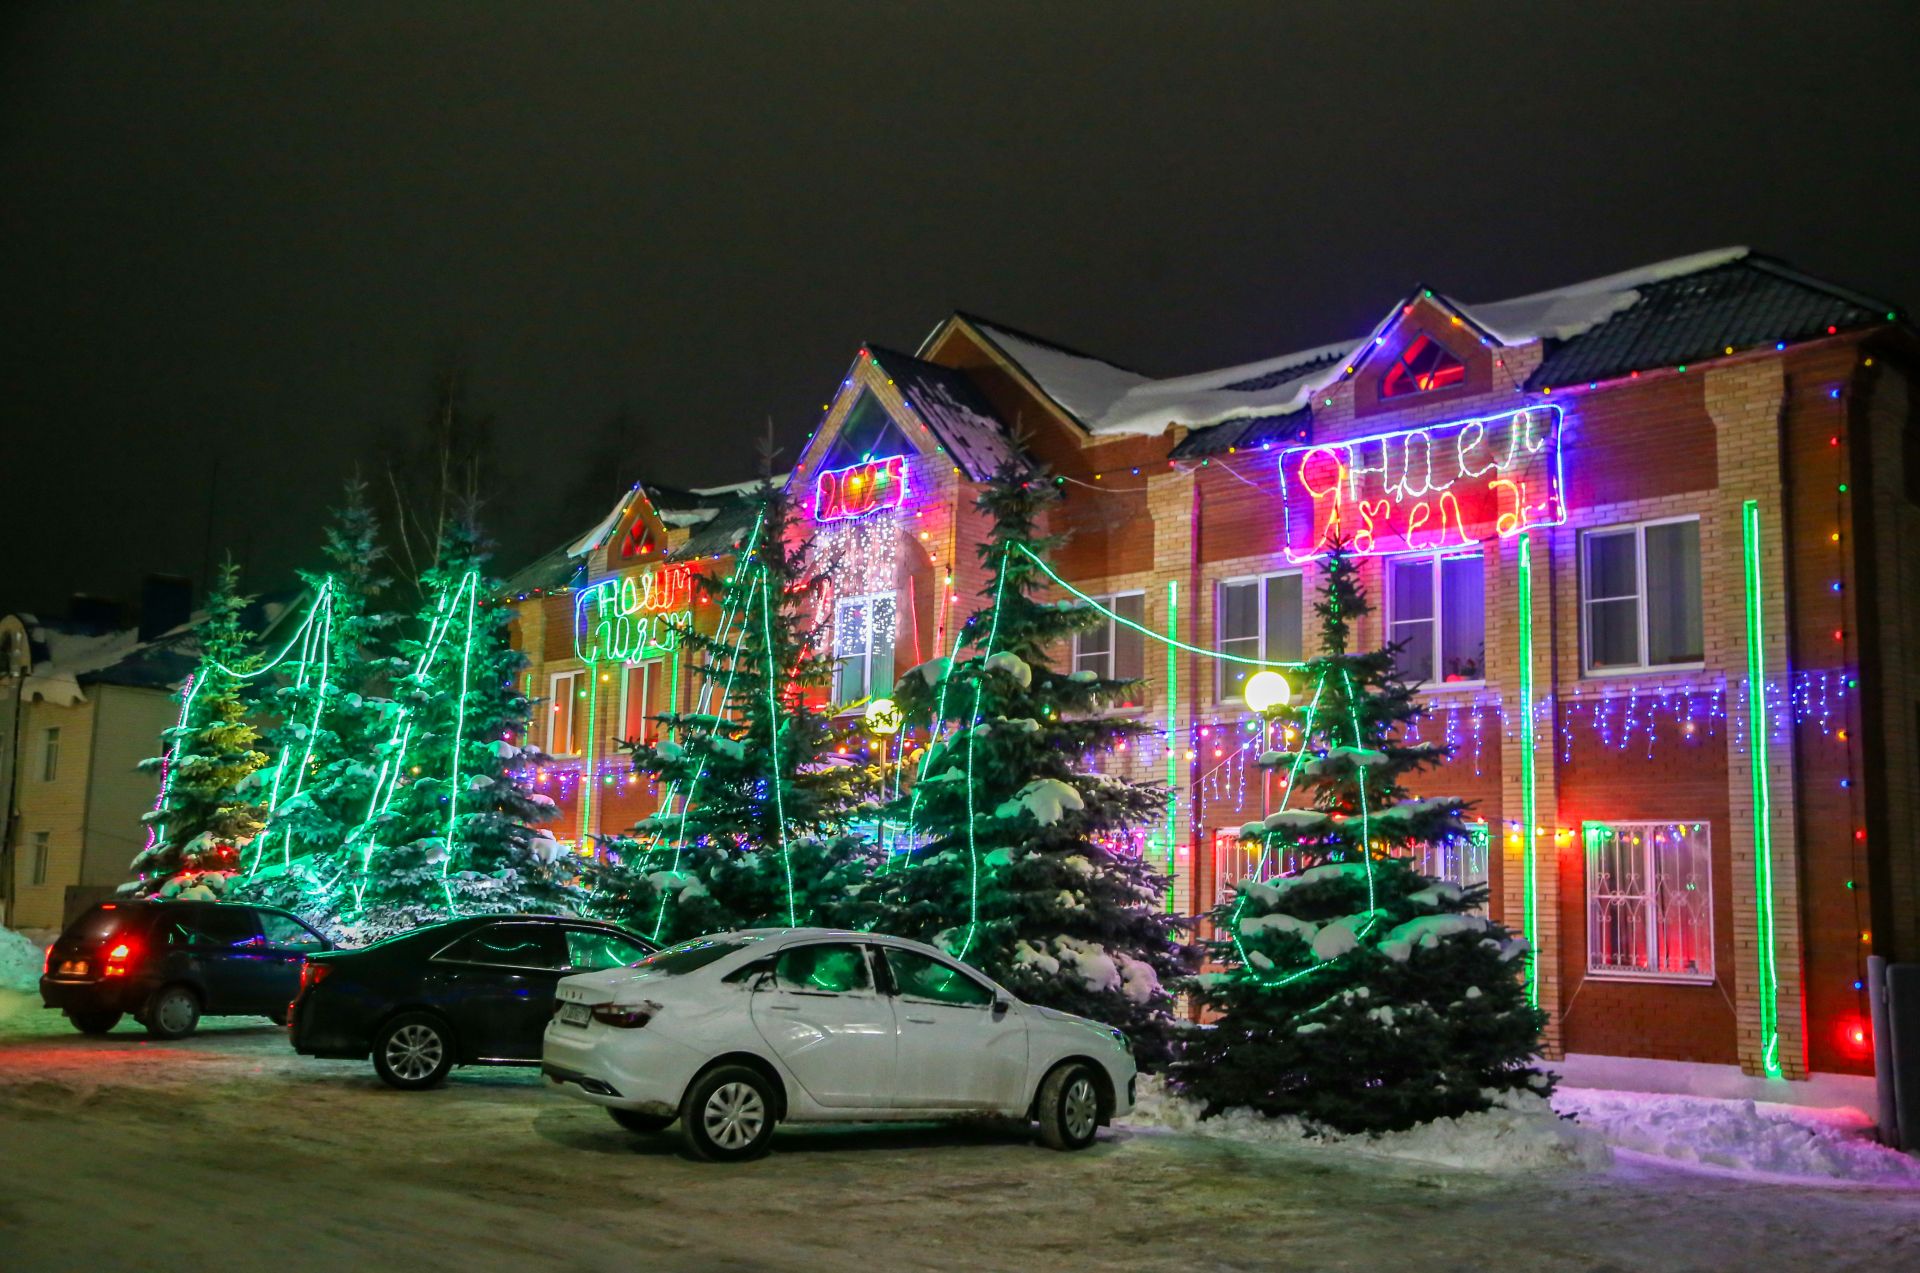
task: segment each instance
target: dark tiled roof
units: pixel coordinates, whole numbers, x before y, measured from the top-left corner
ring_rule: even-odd
[[[1193,431],[1171,451],[1173,459],[1197,458],[1226,454],[1230,449],[1241,451],[1296,444],[1311,433],[1312,411],[1304,407],[1291,412],[1230,420]]]
[[[1778,342],[1796,342],[1893,320],[1895,306],[1801,274],[1768,257],[1748,256],[1717,267],[1636,287],[1637,302],[1578,336],[1562,342],[1549,342],[1545,360],[1529,379],[1528,389],[1564,386],[1609,379],[1635,371],[1684,365],[1723,355],[1728,345],[1740,351]]]
[[[900,352],[869,344],[868,351],[895,385],[910,408],[925,421],[947,453],[972,481],[985,481],[1015,453],[1006,427],[972,382],[963,372],[933,364]]]
[[[708,505],[718,504],[714,517],[692,528],[689,539],[670,554],[668,560],[683,561],[701,557],[729,554],[737,550],[751,532],[758,514],[752,491],[721,497]]]
[[[183,642],[175,644],[155,643],[138,647],[126,657],[106,667],[79,676],[75,679],[82,686],[101,684],[163,690],[170,690],[181,683],[198,665],[198,651]]]
[[[1328,353],[1318,358],[1306,359],[1296,363],[1292,363],[1245,380],[1220,386],[1224,390],[1248,392],[1263,391],[1294,380],[1339,362],[1343,355],[1339,353]]]
[[[506,597],[514,597],[539,591],[553,591],[576,583],[583,574],[587,558],[570,556],[569,549],[574,541],[570,540],[567,544],[557,546],[512,574],[501,584],[500,593]]]

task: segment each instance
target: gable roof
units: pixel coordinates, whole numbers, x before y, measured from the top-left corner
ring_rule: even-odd
[[[1529,389],[1599,381],[1642,370],[1683,365],[1766,344],[1794,343],[1898,319],[1895,306],[1808,276],[1765,256],[1746,254],[1709,267],[1634,285],[1629,302],[1591,326],[1551,343],[1547,357],[1528,380]]]
[[[898,390],[909,409],[922,419],[956,465],[973,481],[985,481],[1016,453],[1008,429],[968,376],[960,371],[927,362],[913,356],[870,343],[865,347]]]
[[[955,314],[1026,375],[1042,394],[1089,431],[1132,389],[1154,383],[1149,377],[1110,362],[981,317],[962,312]]]

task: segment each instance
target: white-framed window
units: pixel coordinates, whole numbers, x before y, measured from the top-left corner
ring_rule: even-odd
[[[1582,648],[1584,672],[1601,675],[1659,667],[1700,665],[1704,658],[1699,519],[1695,517],[1660,520],[1585,532],[1581,538]]]
[[[654,659],[625,665],[622,676],[620,726],[615,735],[616,741],[636,740],[649,743],[655,741],[661,726],[653,717],[668,710],[664,703],[668,688],[664,660]]]
[[[56,781],[58,772],[60,749],[60,728],[50,727],[44,731],[41,781],[46,782]]]
[[[1388,643],[1397,645],[1395,663],[1405,680],[1424,685],[1480,683],[1485,680],[1485,598],[1483,557],[1477,553],[1418,558],[1390,558],[1386,564]]]
[[[1139,630],[1104,614],[1098,624],[1074,635],[1071,670],[1091,672],[1103,679],[1139,680],[1145,676],[1145,637]],[[1136,624],[1145,623],[1145,593],[1136,591],[1097,597],[1093,600],[1121,618]],[[1120,707],[1141,706],[1142,696],[1138,687]]]
[[[1303,574],[1297,570],[1257,576],[1224,580],[1216,584],[1216,645],[1224,653],[1271,663],[1298,662],[1303,654]],[[1223,702],[1243,699],[1245,681],[1259,669],[1248,664],[1218,660],[1217,697]]]
[[[1711,981],[1714,971],[1710,830],[1706,822],[1638,822],[1584,823],[1588,904],[1588,974],[1659,980]]]
[[[549,722],[547,750],[550,755],[563,757],[581,755],[586,714],[584,701],[587,691],[586,673],[581,669],[553,674],[550,678],[548,712]]]
[[[835,672],[834,697],[838,704],[850,704],[876,695],[885,696],[892,688],[897,602],[894,592],[842,598],[835,602],[834,635]]]
[[[30,883],[34,885],[44,885],[47,879],[50,848],[50,833],[45,831],[33,832],[32,843],[31,872]]]
[[[1464,889],[1486,885],[1489,881],[1489,867],[1490,829],[1485,821],[1466,822],[1467,835],[1439,842],[1422,844],[1416,852],[1417,869],[1424,875],[1456,885]]]

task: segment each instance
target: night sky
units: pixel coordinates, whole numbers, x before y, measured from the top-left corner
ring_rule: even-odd
[[[1327,3],[918,3],[371,4],[13,4],[0,19],[0,431],[6,531],[0,606],[60,614],[71,591],[133,598],[146,571],[201,572],[208,544],[243,557],[257,586],[280,586],[317,548],[317,522],[351,468],[378,469],[386,437],[421,427],[442,374],[457,368],[470,410],[491,416],[512,491],[487,511],[506,569],[593,523],[605,508],[570,493],[647,480],[703,485],[752,475],[752,441],[771,415],[789,460],[863,339],[911,350],[949,310],[966,308],[1161,376],[1246,361],[1361,333],[1416,282],[1480,301],[1742,242],[1903,305],[1919,303],[1920,5]],[[595,441],[626,411],[622,472],[606,473]]]

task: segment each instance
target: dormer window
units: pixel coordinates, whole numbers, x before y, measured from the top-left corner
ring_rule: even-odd
[[[1466,368],[1463,362],[1424,334],[1418,336],[1403,349],[1399,358],[1380,382],[1380,397],[1387,398],[1416,394],[1459,384],[1464,381]]]

